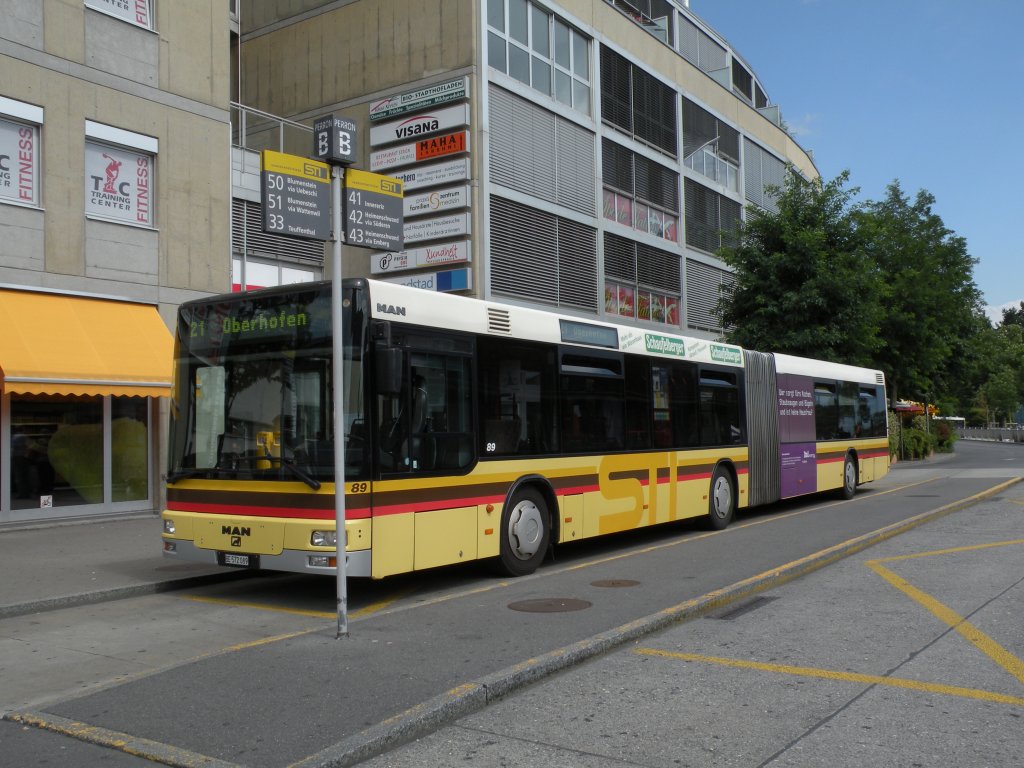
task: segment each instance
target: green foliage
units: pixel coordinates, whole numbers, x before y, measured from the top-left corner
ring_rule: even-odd
[[[864,258],[858,234],[850,213],[850,199],[856,191],[844,189],[849,174],[844,173],[832,182],[807,181],[792,172],[777,196],[778,213],[751,208],[737,246],[720,249],[719,256],[736,271],[733,291],[719,303],[729,340],[742,346],[849,363],[869,363],[883,344],[878,334],[880,281],[874,265]]]
[[[957,434],[949,424],[945,422],[938,421],[932,422],[934,429],[934,437],[936,450],[941,453],[952,453],[954,449],[954,445],[957,439]]]
[[[969,254],[966,241],[947,228],[934,210],[935,198],[922,189],[912,200],[895,181],[881,201],[852,205],[857,189],[847,189],[848,171],[831,181],[805,180],[793,172],[777,195],[778,212],[750,208],[735,246],[722,248],[718,254],[735,271],[734,289],[719,302],[728,340],[747,347],[880,368],[886,373],[889,397],[941,403],[944,415],[968,415],[970,406],[985,413],[984,420],[1015,413],[1024,399],[1024,308],[1005,310],[1003,324],[994,330],[983,313],[973,271],[976,260]]]
[[[969,255],[965,240],[946,228],[940,217],[933,212],[934,196],[922,190],[912,202],[903,192],[897,181],[889,185],[885,200],[867,203],[857,212],[858,228],[866,253],[883,275],[884,288],[881,297],[885,309],[879,330],[886,343],[877,356],[878,365],[885,371],[891,392],[935,397],[950,374],[952,358],[976,328],[975,318],[982,314],[980,294],[973,280],[974,259]]]

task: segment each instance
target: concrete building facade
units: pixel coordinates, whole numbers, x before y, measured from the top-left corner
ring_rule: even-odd
[[[395,256],[358,248],[345,248],[345,273],[553,308],[584,316],[612,318],[712,338],[723,333],[715,304],[730,275],[714,254],[750,204],[772,206],[767,186],[782,184],[787,165],[809,178],[818,175],[810,156],[790,137],[750,65],[683,3],[660,0],[428,0],[288,1],[252,0],[241,5],[237,92],[240,103],[307,125],[322,113],[344,113],[360,125],[360,168],[399,177],[406,184],[406,252]],[[308,154],[307,136],[287,150]]]
[[[0,431],[0,524],[156,509],[159,505],[163,435],[160,412],[170,390],[172,325],[176,306],[186,299],[229,290],[230,130],[230,16],[228,3],[185,0],[0,0],[0,287],[2,398]]]

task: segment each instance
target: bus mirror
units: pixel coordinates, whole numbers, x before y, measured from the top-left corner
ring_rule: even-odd
[[[376,368],[377,390],[380,394],[391,395],[399,395],[402,389],[403,375],[403,354],[401,348],[386,346],[378,346],[376,350]]]

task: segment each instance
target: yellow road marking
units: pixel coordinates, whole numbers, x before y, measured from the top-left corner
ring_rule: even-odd
[[[986,701],[1024,707],[1024,698],[975,689],[912,680],[838,671],[816,668],[774,664],[709,656],[699,654],[672,652],[649,648],[634,649],[635,654],[660,657],[690,662],[698,662],[736,668],[846,682],[885,686]]]
[[[277,612],[316,618],[325,618],[332,619],[337,616],[336,612],[331,612],[292,608],[270,604],[195,595],[182,595],[181,597],[190,601]],[[368,616],[383,610],[401,598],[408,595],[411,590],[407,590],[395,594],[387,598],[368,605],[355,611],[349,612],[349,617],[354,619]]]
[[[969,621],[927,593],[914,586],[881,564],[892,562],[942,555],[1024,544],[1024,539],[952,548],[901,556],[882,558],[869,561],[864,563],[892,586],[902,592],[934,615],[948,626],[956,631],[1007,672],[1024,684],[1024,662],[1004,648],[997,642]]]

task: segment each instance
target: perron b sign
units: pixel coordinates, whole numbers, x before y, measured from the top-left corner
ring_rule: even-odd
[[[350,118],[341,115],[329,114],[316,119],[313,125],[313,153],[316,158],[324,162],[340,165],[347,165],[355,162],[358,151],[357,138],[357,124]]]

